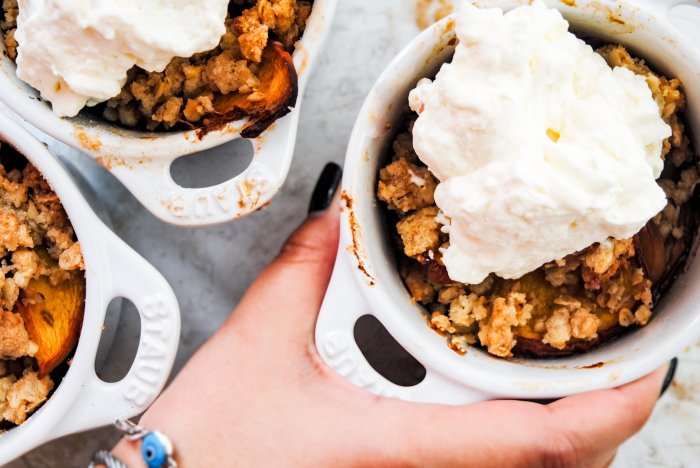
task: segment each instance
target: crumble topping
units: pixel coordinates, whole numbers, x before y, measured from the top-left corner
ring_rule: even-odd
[[[435,205],[434,194],[438,182],[426,167],[419,167],[401,156],[403,145],[396,150],[398,159],[382,169],[381,168],[378,192],[378,198],[388,204],[391,209],[406,213],[410,211]],[[403,144],[412,144],[403,137]],[[416,183],[416,178],[420,178],[421,184]],[[416,154],[411,150],[408,154]]]
[[[38,345],[30,340],[22,318],[19,314],[4,310],[0,310],[0,359],[17,359],[26,356],[34,356],[38,350]]]
[[[32,412],[40,406],[46,399],[53,386],[53,382],[49,376],[39,378],[38,372],[29,369],[25,369],[22,375],[18,377],[11,375],[0,378],[0,413],[3,419],[17,425],[22,424]]]
[[[60,287],[72,278],[70,271],[84,270],[85,266],[79,243],[67,216],[57,196],[38,171],[8,145],[2,144],[0,148],[0,432],[9,427],[7,423],[20,424],[47,399],[54,385],[52,375],[41,375],[36,359],[41,349],[41,341],[33,341],[28,327],[19,309],[27,304],[43,302],[44,296],[28,295],[27,290],[33,280],[45,278],[51,286]]]
[[[530,320],[534,306],[527,303],[527,297],[524,293],[510,292],[507,298],[501,297],[494,298],[490,316],[479,323],[480,328],[478,335],[481,344],[486,347],[490,353],[499,356],[508,357],[512,356],[512,350],[516,342],[513,331],[513,327],[525,325]]]
[[[646,240],[639,235],[629,239],[611,239],[547,264],[517,280],[504,280],[492,274],[479,285],[463,284],[451,281],[441,260],[441,250],[449,246],[449,222],[435,205],[434,196],[437,181],[414,153],[411,134],[415,113],[408,117],[405,131],[397,135],[393,143],[391,162],[380,170],[376,198],[386,203],[388,217],[395,227],[394,235],[401,275],[413,300],[424,305],[429,312],[428,325],[447,337],[448,346],[461,353],[466,352],[470,345],[479,344],[496,356],[509,357],[515,354],[533,354],[537,356],[552,356],[583,351],[618,335],[626,328],[645,325],[652,319],[655,296],[672,281],[685,259],[696,236],[697,223],[692,212],[696,188],[700,180],[695,156],[681,115],[687,105],[680,80],[667,78],[651,71],[643,60],[632,57],[623,46],[611,45],[597,50],[611,66],[623,66],[645,77],[664,121],[672,127],[673,135],[664,142],[662,153],[666,169],[658,182],[668,196],[668,205],[645,226]],[[653,282],[651,275],[660,273]]]
[[[451,301],[449,311],[449,319],[454,324],[456,329],[463,332],[467,332],[471,330],[472,325],[487,318],[488,314],[488,310],[485,304],[487,299],[483,296],[478,296],[475,292],[468,295],[463,294]]]
[[[433,206],[420,209],[404,218],[397,225],[397,230],[404,244],[404,251],[407,256],[412,257],[416,256],[425,252],[437,249],[440,244],[440,226],[436,219],[438,212],[438,208]]]

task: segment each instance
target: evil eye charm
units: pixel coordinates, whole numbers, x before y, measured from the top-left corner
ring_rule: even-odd
[[[143,459],[146,464],[149,468],[160,468],[168,466],[168,462],[171,458],[173,453],[173,447],[171,441],[162,433],[156,431],[154,432],[150,432],[142,439],[141,451]]]

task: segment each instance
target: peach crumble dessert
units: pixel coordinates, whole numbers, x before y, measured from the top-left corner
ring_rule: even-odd
[[[73,116],[86,106],[92,106],[106,120],[125,127],[153,131],[195,128],[215,128],[235,119],[250,117],[251,123],[245,130],[245,137],[256,137],[277,119],[287,114],[297,98],[297,76],[290,53],[303,32],[312,8],[312,0],[253,0],[177,1],[171,4],[146,4],[132,1],[116,4],[106,0],[96,1],[89,23],[71,3],[52,0],[39,6],[15,0],[3,0],[4,18],[0,25],[5,33],[6,54],[18,64],[18,77],[39,90],[43,98],[51,102],[55,113],[62,116]],[[94,41],[96,50],[77,47],[78,41]],[[57,16],[66,21],[59,27],[45,21]],[[105,62],[114,53],[117,60]]]
[[[511,161],[496,161],[483,137],[491,130],[477,120],[493,117],[477,105],[489,105],[482,92],[472,98],[451,96],[456,106],[478,115],[473,122],[467,114],[459,114],[461,121],[450,121],[445,114],[428,114],[443,105],[436,96],[435,83],[465,86],[466,74],[443,68],[433,82],[420,82],[409,98],[413,109],[391,147],[390,162],[380,169],[377,196],[385,204],[391,242],[395,245],[400,273],[413,300],[423,306],[429,326],[447,338],[449,347],[462,354],[475,344],[498,357],[518,356],[551,357],[584,352],[631,329],[649,324],[655,305],[682,270],[697,238],[698,162],[682,119],[686,101],[680,81],[659,75],[620,45],[605,45],[594,51],[577,39],[581,52],[593,65],[577,60],[587,72],[603,65],[623,80],[648,99],[658,123],[649,114],[626,122],[648,119],[643,131],[656,134],[657,142],[643,144],[637,154],[649,164],[640,174],[653,185],[637,186],[602,177],[602,186],[578,164],[585,153],[574,153],[574,178],[567,180],[567,152],[575,152],[576,135],[566,135],[578,122],[569,120],[556,129],[544,124],[544,144],[535,147],[527,164],[543,169],[546,180],[531,191],[527,187],[541,175]],[[480,141],[466,170],[464,159],[454,158],[453,137],[444,127],[466,124],[457,152],[469,152],[470,138]],[[528,135],[518,137],[522,146],[507,146],[508,122],[494,131],[494,148],[501,154],[512,150],[520,159]],[[501,11],[483,10],[466,14],[490,14],[497,26],[480,17],[481,27],[499,30]],[[611,224],[620,229],[622,217],[629,214],[632,219],[623,234],[600,236]],[[559,19],[537,1],[531,7],[559,26]],[[588,166],[606,165],[604,152],[598,151]],[[609,202],[613,210],[604,213],[604,204],[614,196],[625,196],[622,202]],[[509,105],[517,101],[512,80],[506,98]],[[587,133],[585,151],[596,152],[591,133]],[[625,138],[626,127],[621,125],[612,138]],[[559,91],[554,97],[565,106],[566,91]],[[584,89],[585,98],[595,97],[595,89]],[[602,101],[595,101],[579,111],[583,114]],[[551,245],[551,252],[538,243],[541,238]],[[480,27],[467,19],[470,33]],[[578,131],[585,134],[592,126],[580,125]],[[453,64],[462,59],[458,45]],[[598,78],[585,82],[615,84]],[[543,116],[525,114],[536,123]],[[488,161],[477,160],[481,153],[488,153]],[[569,252],[559,256],[558,243]],[[575,240],[588,243],[572,249]],[[609,165],[607,172],[617,171],[619,166]],[[583,179],[586,183],[577,187],[575,179]],[[507,57],[495,66],[506,67]],[[614,153],[617,162],[627,156]],[[644,156],[646,152],[659,154],[653,158]],[[604,192],[614,186],[613,196]],[[538,157],[546,163],[537,167]],[[601,239],[590,243],[590,236]],[[544,262],[539,255],[550,255]]]
[[[77,342],[83,314],[85,289],[84,266],[80,245],[58,198],[38,171],[11,147],[3,143],[0,147],[0,431],[22,424],[49,396],[56,383],[66,373],[66,362]]]

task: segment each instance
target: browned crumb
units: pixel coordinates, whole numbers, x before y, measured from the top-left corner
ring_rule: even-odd
[[[3,0],[2,6],[4,13],[3,19],[0,23],[0,27],[5,33],[4,41],[7,55],[12,60],[16,59],[17,53],[17,47],[18,45],[14,37],[18,12],[19,12],[17,0]]]
[[[481,321],[478,336],[481,344],[486,347],[491,354],[502,357],[508,357],[512,356],[512,350],[517,341],[513,332],[513,327],[522,326],[526,324],[531,317],[533,306],[527,303],[527,299],[525,294],[517,293],[508,293],[507,298],[501,297],[496,298],[493,302],[493,306],[489,317]]]
[[[452,334],[456,332],[455,328],[452,324],[450,319],[439,311],[437,311],[432,313],[430,323],[432,327],[443,334],[447,334],[448,333]]]
[[[417,265],[408,265],[402,273],[406,285],[409,290],[414,301],[426,304],[430,303],[435,296],[435,288],[427,279],[423,271]]]
[[[429,206],[434,205],[434,193],[437,183],[435,179],[428,169],[424,167],[419,167],[403,159],[399,159],[380,170],[380,178],[378,192],[379,199],[388,203],[390,208],[402,212],[406,212]]]
[[[34,356],[38,350],[37,344],[31,341],[25,328],[24,323],[20,314],[0,309],[0,359],[17,359],[26,356]]]
[[[621,240],[611,239],[607,242],[596,245],[587,251],[582,258],[583,263],[581,269],[581,275],[584,281],[586,288],[593,290],[598,290],[602,284],[614,277],[620,269],[628,266],[630,261],[635,258],[634,239],[627,239]]]
[[[459,332],[465,332],[472,331],[475,324],[485,319],[489,313],[486,302],[486,297],[477,295],[475,292],[468,295],[463,294],[451,301],[449,311],[449,318]]]
[[[20,378],[9,376],[0,378],[0,413],[2,418],[15,424],[21,424],[26,420],[27,416],[46,400],[49,393],[53,387],[53,383],[49,375],[39,379],[38,372],[26,369]]]
[[[78,270],[85,270],[85,264],[80,245],[80,242],[75,242],[60,254],[58,261],[58,265],[61,270],[69,271]]]
[[[261,21],[257,9],[252,8],[245,11],[238,17],[233,20],[233,30],[237,35],[241,53],[246,59],[255,62],[260,62],[262,57],[262,53],[268,41],[269,27]]]
[[[397,225],[397,230],[403,242],[405,254],[410,257],[415,257],[430,251],[436,252],[440,244],[440,229],[441,225],[435,220],[439,210],[435,207],[426,207],[415,212],[402,219]]]

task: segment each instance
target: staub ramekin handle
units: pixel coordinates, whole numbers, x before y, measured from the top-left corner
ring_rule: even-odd
[[[180,155],[176,154],[169,157],[149,159],[145,158],[137,163],[122,164],[118,161],[102,160],[102,164],[106,166],[149,211],[162,220],[172,224],[186,226],[199,226],[223,223],[242,217],[262,207],[274,197],[283,184],[289,170],[294,149],[299,115],[295,108],[291,113],[278,121],[258,138],[252,140],[255,154],[249,166],[240,174],[215,186],[200,188],[184,188],[175,182],[170,173],[170,166]],[[200,164],[206,164],[206,160],[202,160]]]
[[[111,424],[118,418],[128,418],[140,414],[153,402],[166,384],[176,356],[180,335],[180,314],[178,302],[170,285],[158,271],[106,227],[101,226],[100,238],[104,240],[109,260],[108,264],[111,271],[103,273],[111,275],[106,282],[108,289],[106,304],[112,299],[122,297],[131,300],[139,312],[141,324],[141,333],[137,352],[129,372],[121,381],[114,383],[103,382],[93,371],[82,388],[75,404],[55,430],[56,437]]]
[[[391,397],[414,402],[453,404],[464,404],[487,400],[488,396],[445,377],[426,366],[426,375],[424,380],[417,385],[410,387],[399,386],[388,380],[371,367],[360,350],[354,338],[354,327],[357,320],[364,315],[374,315],[372,309],[366,302],[353,277],[341,246],[331,281],[316,324],[315,339],[317,348],[324,361],[340,375],[355,385],[380,396]]]

